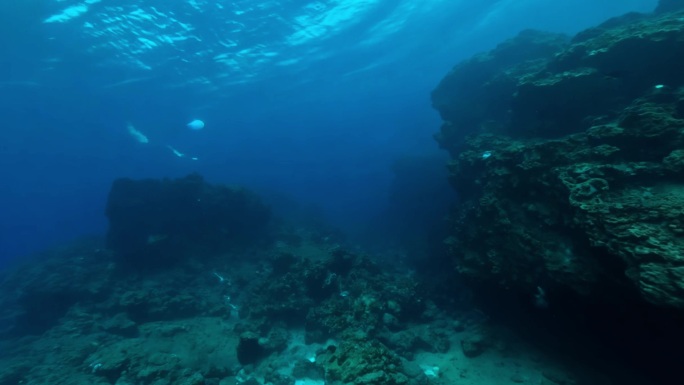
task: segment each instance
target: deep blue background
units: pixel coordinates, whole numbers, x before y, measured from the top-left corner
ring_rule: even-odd
[[[189,85],[169,91],[165,86],[179,76],[166,69],[143,74],[102,63],[112,59],[88,52],[89,43],[72,24],[45,24],[41,21],[65,5],[47,1],[30,0],[0,5],[0,251],[1,260],[17,257],[86,234],[102,234],[106,229],[104,206],[111,181],[118,177],[176,177],[198,170],[211,182],[247,185],[260,191],[279,190],[309,204],[319,205],[333,222],[345,228],[359,228],[384,207],[391,178],[390,166],[396,158],[406,155],[439,153],[431,135],[438,130],[440,119],[430,106],[429,93],[456,62],[486,49],[528,27],[571,33],[631,9],[647,11],[655,7],[656,0],[607,0],[599,2],[586,0],[470,1],[424,1],[435,6],[419,15],[405,15],[408,21],[400,31],[389,36],[379,36],[380,42],[370,47],[356,44],[372,36],[374,26],[381,22],[400,1],[387,0],[347,30],[320,44],[329,55],[301,62],[295,70],[265,69],[258,78],[208,94]],[[125,130],[128,121],[150,137],[150,144],[135,143]],[[201,159],[197,161],[171,156],[167,143]],[[207,121],[205,130],[187,131],[185,124],[196,117]],[[146,80],[109,88],[103,86],[142,77]],[[46,62],[58,56],[54,71],[44,72]],[[306,3],[293,1],[286,4],[294,8]]]

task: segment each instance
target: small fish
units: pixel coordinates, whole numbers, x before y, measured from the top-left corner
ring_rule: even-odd
[[[172,151],[174,155],[176,155],[178,157],[184,157],[185,155],[186,154],[182,153],[173,147],[169,145],[165,146]]]
[[[131,123],[127,123],[127,128],[129,133],[134,139],[140,143],[149,143],[149,139],[141,132],[136,129]]]
[[[205,124],[202,120],[196,119],[194,120],[193,120],[187,124],[187,127],[192,130],[200,130],[204,128]]]

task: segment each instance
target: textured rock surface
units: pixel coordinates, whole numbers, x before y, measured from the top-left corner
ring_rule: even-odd
[[[449,242],[459,271],[472,279],[534,293],[537,287],[561,289],[614,302],[636,297],[663,307],[684,308],[684,106],[684,71],[680,69],[684,51],[684,13],[671,13],[653,16],[627,15],[581,33],[568,42],[555,35],[527,32],[489,52],[456,66],[433,93],[433,103],[445,120],[437,139],[452,155],[451,180],[463,200],[454,217],[454,230]],[[512,59],[508,52],[533,52]],[[472,74],[478,68],[488,69],[478,77]]]
[[[410,384],[409,378],[402,372],[402,364],[400,358],[394,354],[381,343],[369,342],[365,336],[359,334],[358,338],[351,337],[349,342],[341,344],[329,357],[325,357],[325,369],[328,381],[335,383],[366,385],[379,385],[383,384],[394,385]]]
[[[433,106],[440,112],[443,122],[441,130],[436,137],[441,146],[454,153],[457,149],[463,134],[477,132],[481,125],[502,126],[508,119],[511,98],[515,92],[519,77],[543,64],[544,59],[563,48],[569,40],[567,36],[528,30],[520,33],[516,39],[502,43],[493,51],[479,55],[454,67],[433,92],[432,97]]]
[[[281,240],[278,247],[257,250],[241,261],[237,255],[191,256],[164,270],[132,272],[116,268],[119,261],[115,253],[96,248],[100,242],[84,242],[52,252],[8,271],[0,271],[0,321],[0,385],[33,384],[243,384],[292,384],[301,376],[322,381],[327,376],[346,383],[419,385],[427,382],[424,374],[405,374],[401,357],[381,340],[400,332],[404,340],[416,334],[430,343],[404,347],[403,354],[412,355],[429,346],[445,350],[449,347],[445,336],[450,323],[435,321],[444,316],[427,298],[417,278],[407,272],[393,273],[363,256],[318,241],[317,232],[301,233],[300,249]],[[299,249],[308,251],[309,257],[292,254]],[[390,331],[384,321],[389,314],[393,320]],[[304,339],[320,342],[310,346]],[[288,374],[294,362],[298,369]]]

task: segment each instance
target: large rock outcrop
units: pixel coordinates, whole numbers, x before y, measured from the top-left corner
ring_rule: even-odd
[[[658,13],[670,12],[679,10],[684,9],[684,1],[680,0],[660,0],[656,8],[655,12]]]
[[[454,229],[449,241],[458,270],[472,280],[531,293],[569,291],[586,298],[614,303],[631,299],[667,308],[684,309],[684,71],[680,70],[684,54],[684,12],[647,16],[633,14],[614,19],[567,40],[557,35],[526,32],[487,53],[455,66],[433,93],[433,103],[445,120],[436,139],[451,154],[450,177],[463,202],[454,215]]]
[[[270,211],[255,194],[245,189],[206,184],[201,176],[195,174],[175,180],[143,180],[119,179],[114,182],[110,191],[106,209],[109,225],[107,236],[107,246],[118,254],[123,261],[142,267],[163,267],[190,255],[214,254],[238,246],[247,245],[267,238],[270,218]]]

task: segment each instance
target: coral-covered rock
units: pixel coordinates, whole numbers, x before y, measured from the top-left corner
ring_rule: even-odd
[[[441,146],[453,153],[457,149],[463,134],[477,132],[481,125],[502,126],[509,118],[511,101],[516,89],[520,76],[535,71],[543,60],[566,46],[569,40],[568,36],[529,30],[522,32],[515,38],[501,44],[491,52],[481,54],[454,67],[432,93],[432,105],[439,111],[444,122],[437,139]]]
[[[149,284],[144,286],[130,288],[117,297],[117,306],[126,310],[131,319],[136,322],[148,322],[152,320],[169,320],[200,315],[207,306],[207,301],[198,294],[188,290],[179,290],[175,288],[162,285],[157,285]]]
[[[458,271],[473,279],[534,294],[539,288],[554,287],[615,304],[630,298],[666,307],[684,309],[684,177],[684,76],[677,58],[684,58],[684,12],[649,16],[628,15],[579,34],[564,48],[538,56],[532,61],[520,56],[516,62],[498,48],[453,69],[433,94],[433,101],[445,120],[439,138],[441,146],[450,150],[453,158],[450,167],[451,180],[463,201],[453,216],[454,229],[449,241]],[[496,113],[466,107],[474,100],[469,90],[479,88],[476,103],[497,100],[503,102]],[[472,68],[481,61],[494,70],[481,77],[472,77]],[[523,35],[506,44],[531,44]],[[506,77],[507,87],[490,88]]]
[[[398,332],[394,332],[389,330],[381,335],[381,341],[401,356],[409,359],[413,359],[415,354],[422,351],[436,353],[447,353],[450,347],[449,339],[451,330],[447,330],[438,328],[433,325],[425,325],[421,326],[416,326]]]
[[[362,339],[345,341],[332,352],[329,357],[324,357],[323,364],[327,375],[325,380],[348,384],[352,383],[360,385],[399,385],[410,384],[409,378],[402,372],[402,361],[381,343]]]
[[[479,55],[455,67],[432,93],[433,106],[440,112],[444,122],[437,138],[441,146],[453,153],[462,139],[463,135],[482,131],[506,133],[515,136],[554,138],[588,129],[597,118],[614,117],[615,112],[656,85],[675,86],[684,80],[676,58],[683,56],[681,18],[684,14],[669,14],[658,17],[627,16],[609,21],[600,26],[581,33],[569,43],[564,36],[526,31],[488,53]]]
[[[3,326],[0,330],[0,334],[7,333],[22,335],[27,334],[41,334],[58,323],[71,307],[80,302],[101,300],[111,294],[113,277],[112,271],[106,268],[112,253],[96,248],[100,242],[95,243],[89,240],[83,240],[44,253],[24,264],[5,272],[7,276],[0,278],[0,306],[3,310],[0,319]]]

